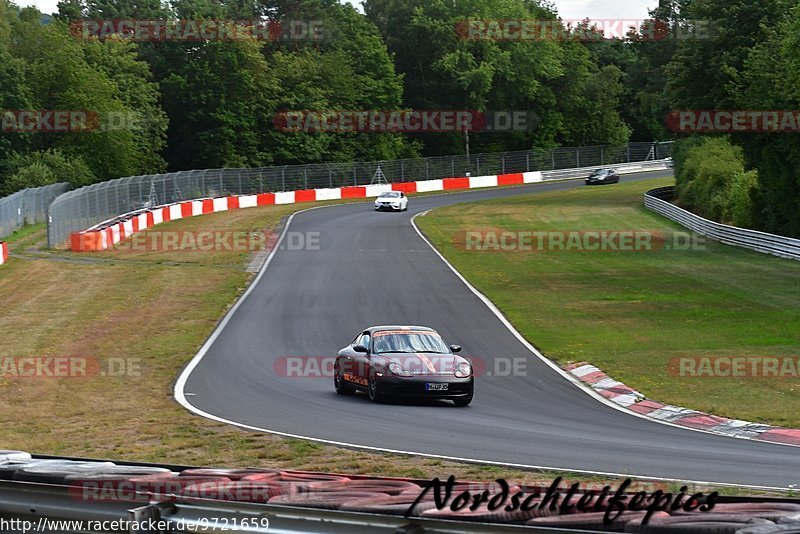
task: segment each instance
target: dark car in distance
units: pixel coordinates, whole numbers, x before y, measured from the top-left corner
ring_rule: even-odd
[[[586,185],[595,185],[611,183],[618,183],[620,178],[620,177],[616,170],[609,168],[603,168],[594,170],[585,180]]]
[[[340,350],[334,364],[334,386],[337,393],[348,396],[358,391],[364,391],[372,401],[379,402],[395,397],[426,399],[450,399],[457,406],[468,406],[472,400],[474,392],[474,374],[470,361],[455,354],[462,348],[457,345],[446,345],[439,334],[433,329],[419,326],[373,326],[360,332],[349,345]]]

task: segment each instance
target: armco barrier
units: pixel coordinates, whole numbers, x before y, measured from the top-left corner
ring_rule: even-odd
[[[7,260],[8,256],[8,244],[5,242],[0,242],[0,265],[4,264]]]
[[[667,201],[675,197],[675,187],[664,187],[647,191],[644,196],[644,203],[646,208],[658,213],[700,234],[725,244],[747,248],[756,251],[791,259],[800,260],[800,239],[796,239],[727,225],[705,219]]]
[[[406,193],[416,193],[473,189],[526,184],[550,180],[569,179],[586,175],[596,167],[541,172],[537,171],[498,175],[448,178],[433,180],[332,188],[314,189],[201,199],[175,203],[121,215],[81,232],[75,232],[70,235],[70,247],[72,251],[83,252],[104,250],[138,232],[164,222],[210,213],[240,208],[331,200],[367,198],[375,197],[386,191],[402,191]],[[617,171],[621,174],[668,168],[663,160],[658,160],[617,166]]]
[[[667,481],[601,480],[595,474],[591,480],[557,478],[522,485],[509,481],[462,481],[441,476],[438,483],[428,480],[257,468],[234,469],[161,466],[51,457],[33,457],[24,451],[0,451],[0,507],[8,532],[212,532],[356,534],[407,533],[445,534],[512,533],[606,532],[611,531],[640,532],[647,516],[653,532],[673,531],[686,532],[796,532],[800,525],[800,501],[790,498],[725,496],[704,488],[681,488],[681,493],[671,492]],[[614,507],[602,495],[614,494]],[[738,530],[756,524],[760,530]],[[688,501],[687,493],[697,491]],[[605,510],[611,523],[605,523]]]
[[[24,451],[0,451],[0,503],[7,532],[213,532],[354,534],[409,533],[446,534],[519,533],[557,534],[567,532],[644,532],[645,515],[654,532],[725,532],[750,533],[797,532],[800,527],[800,500],[792,498],[728,496],[687,483],[680,494],[669,489],[677,484],[656,480],[649,481],[617,480],[559,478],[521,485],[508,481],[464,481],[440,477],[438,492],[434,481],[260,468],[235,469],[179,467],[51,457],[33,457]],[[602,495],[614,493],[615,507],[604,501]],[[739,530],[756,525],[758,530]],[[607,511],[611,524],[604,523]]]

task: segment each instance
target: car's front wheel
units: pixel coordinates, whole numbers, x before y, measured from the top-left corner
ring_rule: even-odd
[[[383,402],[385,399],[385,395],[381,392],[380,384],[377,379],[375,372],[371,371],[368,382],[368,395],[371,401],[376,402]]]
[[[342,395],[352,395],[355,391],[354,387],[346,382],[342,376],[341,367],[337,360],[334,367],[334,385],[336,393]]]

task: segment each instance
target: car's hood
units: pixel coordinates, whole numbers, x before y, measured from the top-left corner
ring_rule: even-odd
[[[451,354],[427,353],[382,353],[377,356],[384,358],[389,362],[394,362],[399,364],[406,370],[415,375],[424,375],[453,374],[456,364],[465,360],[458,356]]]
[[[376,198],[376,201],[382,202],[397,203],[401,201],[401,199],[399,198],[392,198],[388,197],[382,198],[383,197],[380,197]]]

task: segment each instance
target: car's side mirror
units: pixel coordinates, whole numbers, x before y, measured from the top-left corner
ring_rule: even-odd
[[[457,353],[461,351],[461,347],[462,346],[458,345],[453,344],[455,345],[450,345],[449,347],[452,353]]]
[[[368,353],[368,351],[367,347],[360,345],[355,345],[353,348],[354,351],[358,353]]]

